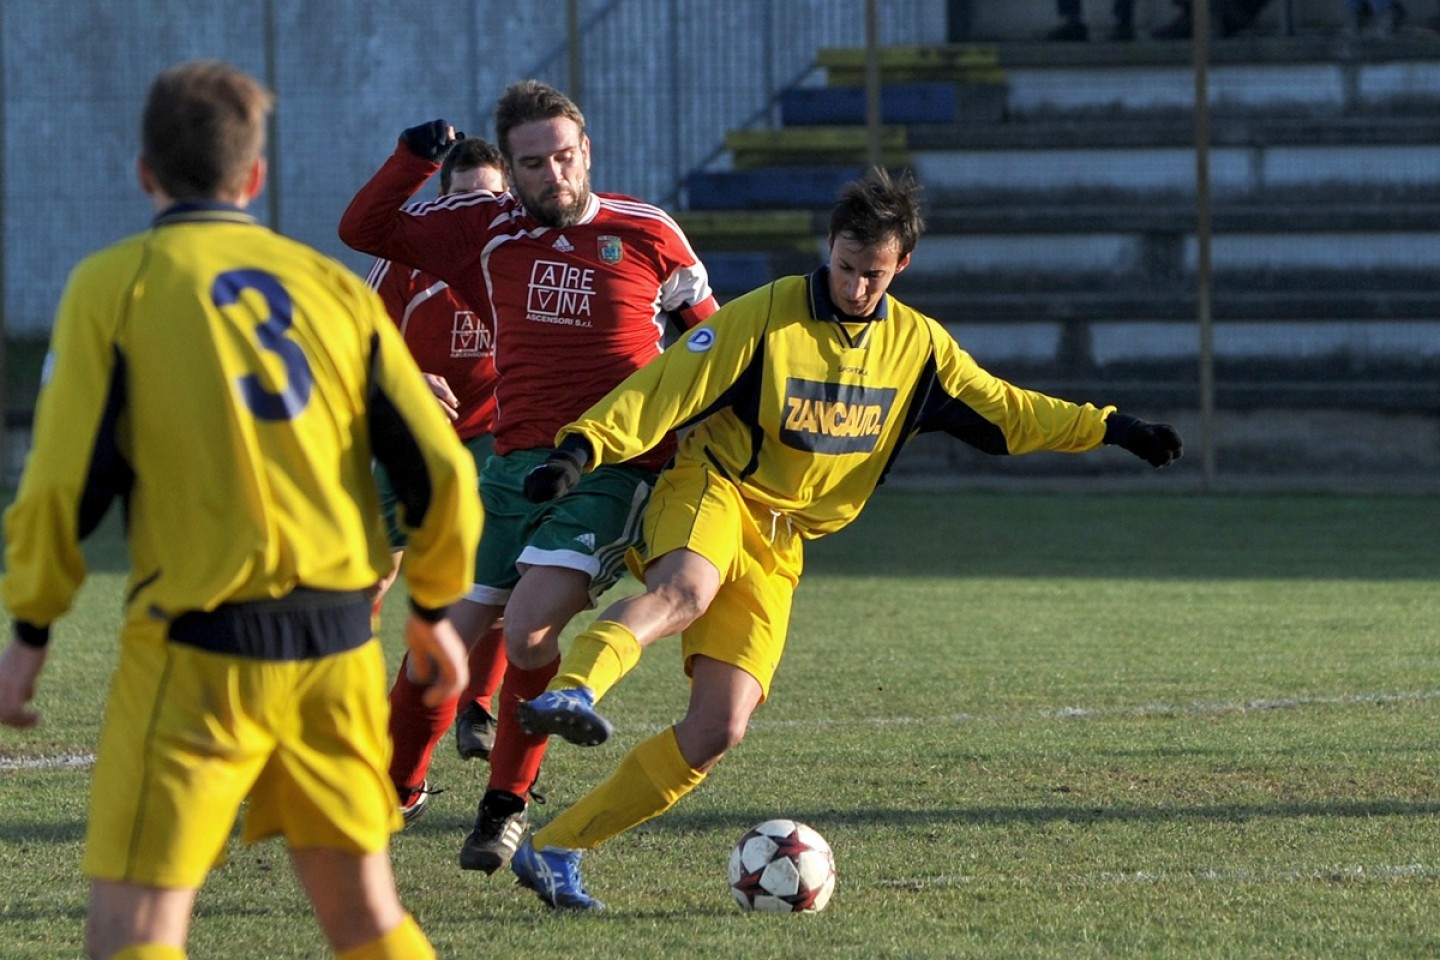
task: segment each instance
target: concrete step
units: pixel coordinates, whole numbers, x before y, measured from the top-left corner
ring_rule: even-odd
[[[999,121],[1004,116],[1004,88],[994,84],[976,85],[951,82],[911,83],[887,83],[882,87],[879,104],[881,122],[891,124],[950,124],[965,120]],[[867,123],[867,91],[861,86],[796,87],[782,92],[779,99],[781,125],[785,127],[815,125],[856,125]]]
[[[1087,233],[1092,232],[1194,233],[1198,213],[1193,200],[1137,199],[1129,191],[1104,198],[1102,202],[1047,202],[1043,200],[1001,204],[970,201],[951,205],[929,205],[925,212],[928,235]],[[1440,198],[1419,198],[1413,194],[1389,200],[1358,201],[1319,193],[1302,201],[1273,203],[1233,202],[1211,204],[1211,228],[1218,233],[1269,233],[1280,223],[1291,231],[1367,232],[1424,231],[1440,226]]]
[[[1265,111],[1280,109],[1330,113],[1365,112],[1440,102],[1440,39],[1433,34],[1346,41],[1339,38],[1236,38],[1210,45],[1207,72],[1208,100],[1216,110]],[[1134,44],[1009,44],[1000,48],[1000,62],[1006,78],[1008,107],[1013,117],[1063,113],[1190,111],[1195,99],[1194,53],[1190,43],[1143,42]]]
[[[881,74],[883,83],[947,82],[1004,87],[1008,114],[1014,118],[1050,113],[1190,111],[1195,95],[1193,44],[1143,40],[1132,43],[1020,43],[887,48],[882,51]],[[1401,104],[1440,102],[1440,40],[1434,33],[1408,33],[1388,38],[1347,39],[1336,37],[1237,37],[1209,45],[1207,71],[1208,99],[1216,109],[1271,110],[1279,107],[1328,112],[1362,112]],[[860,48],[823,49],[816,58],[832,85],[862,86],[864,79],[864,50]]]
[[[881,76],[884,82],[923,82],[1004,83],[1004,74],[1000,68],[1001,52],[997,46],[964,44],[933,46],[884,46],[878,51]],[[830,85],[860,87],[865,81],[868,54],[863,47],[824,48],[817,52],[816,63],[825,70]]]
[[[1038,148],[915,150],[909,160],[932,201],[1056,198],[1110,193],[1119,195],[1181,197],[1195,195],[1196,158],[1193,146],[1114,146]],[[1258,198],[1278,200],[1323,190],[1339,198],[1396,195],[1418,190],[1430,197],[1440,192],[1440,164],[1435,163],[1437,143],[1392,142],[1387,143],[1240,144],[1214,147],[1207,153],[1211,194],[1219,199]]]
[[[1076,277],[1129,279],[1137,282],[1194,275],[1199,265],[1199,243],[1192,232],[1139,231],[1125,232],[1117,229],[1067,233],[954,234],[929,231],[906,273],[913,282],[931,278],[941,282],[1013,283],[1014,278],[1044,277],[1064,284]],[[1374,272],[1407,274],[1432,278],[1440,268],[1440,230],[1433,225],[1413,230],[1378,228],[1371,230],[1292,230],[1282,221],[1274,221],[1267,229],[1248,232],[1216,232],[1210,239],[1210,265],[1218,276],[1255,273],[1337,275],[1339,285],[1367,278]]]
[[[857,165],[845,166],[762,167],[735,171],[696,172],[687,177],[688,209],[693,210],[751,210],[764,209],[827,208],[833,204],[842,185],[861,176],[862,168]]]
[[[674,216],[696,249],[702,252],[719,252],[790,251],[815,256],[819,248],[819,238],[824,236],[823,219],[817,220],[822,215],[810,210],[728,211],[679,211]]]
[[[850,126],[799,126],[772,130],[761,129],[730,131],[725,138],[726,148],[730,154],[732,167],[737,170],[783,166],[820,166],[865,164],[868,155],[869,140],[867,128]],[[906,144],[908,127],[890,125],[882,128],[880,136],[881,162],[888,166],[902,166],[910,162]]]
[[[904,277],[906,284],[1013,290],[1039,283],[1050,286],[1171,283],[1193,276],[1198,267],[1197,215],[1192,203],[1136,204],[1132,198],[1117,198],[1111,203],[945,206],[927,212],[927,232]],[[1301,281],[1310,289],[1429,287],[1440,268],[1440,199],[1375,203],[1221,204],[1211,211],[1210,266],[1218,277],[1243,286],[1270,286]],[[726,268],[737,286],[717,283],[717,288],[739,293],[772,279],[759,271],[759,264],[786,264],[803,273],[823,258],[828,202],[825,209],[748,212],[722,211],[678,215],[692,242],[708,261],[723,253],[749,259],[743,271]]]
[[[1050,117],[993,124],[933,124],[908,129],[902,142],[910,151],[1078,150],[1195,147],[1194,118],[1186,114],[1156,116]],[[1282,107],[1267,114],[1218,114],[1211,117],[1209,143],[1211,147],[1350,146],[1373,144],[1390,146],[1433,145],[1440,141],[1440,133],[1433,110],[1421,109],[1362,115],[1318,115],[1286,113]]]
[[[1103,287],[1067,287],[1059,283],[1031,289],[982,285],[961,280],[946,286],[916,282],[908,270],[892,290],[902,300],[940,320],[983,322],[1191,323],[1196,320],[1198,303],[1194,282],[1115,282]],[[1295,285],[1261,285],[1253,280],[1248,287],[1218,277],[1210,299],[1211,316],[1218,322],[1286,321],[1301,324],[1327,322],[1368,323],[1377,321],[1440,324],[1440,290],[1414,286],[1374,286],[1358,278],[1349,288],[1338,283]]]

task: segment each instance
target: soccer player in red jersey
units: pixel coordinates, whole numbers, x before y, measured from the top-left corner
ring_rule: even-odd
[[[492,430],[494,411],[493,321],[488,311],[471,309],[445,281],[423,271],[378,258],[368,273],[368,284],[377,291],[454,428],[473,457],[478,472],[493,451]],[[392,741],[397,744],[389,770],[407,826],[427,810],[429,795],[427,774],[434,747],[453,716],[457,749],[463,759],[487,759],[493,748],[496,724],[491,701],[502,680],[506,662],[501,625],[491,624],[480,605],[464,599],[451,610],[452,621],[470,648],[470,685],[458,703],[432,707],[423,702],[424,687],[413,680],[404,661],[390,693]],[[495,196],[506,191],[502,158],[496,146],[474,136],[457,141],[447,153],[440,169],[440,197],[482,191]],[[383,466],[376,466],[376,477],[392,550],[391,574],[379,585],[373,609],[376,616],[402,560],[406,540],[396,514],[397,501]]]
[[[406,209],[405,202],[435,171],[455,132],[439,119],[405,130],[394,152],[352,201],[338,225],[341,240],[356,249],[417,267],[444,279],[470,304],[487,303],[495,323],[496,453],[482,469],[481,492],[488,516],[470,597],[504,619],[508,658],[490,781],[460,855],[461,867],[493,872],[508,864],[526,827],[526,805],[544,753],[546,738],[526,735],[515,724],[515,704],[539,695],[558,669],[560,630],[623,574],[625,552],[637,539],[640,518],[656,472],[674,450],[673,439],[632,460],[588,472],[564,503],[536,506],[523,497],[523,477],[546,458],[558,429],[661,351],[667,321],[691,328],[717,309],[706,272],[678,225],[661,209],[631,198],[591,191],[590,145],[581,111],[557,89],[528,79],[509,86],[495,107],[495,128],[512,194],[501,198],[473,194]]]

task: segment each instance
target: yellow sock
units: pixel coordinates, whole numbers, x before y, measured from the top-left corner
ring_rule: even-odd
[[[110,960],[185,960],[186,955],[183,949],[169,945],[152,943],[130,945],[111,955]]]
[[[547,846],[590,849],[623,832],[664,812],[704,780],[706,773],[691,768],[682,756],[672,727],[635,746],[611,776],[535,833],[533,841],[537,849]]]
[[[436,956],[432,946],[412,917],[407,913],[399,925],[380,938],[338,955],[337,960],[435,960]]]
[[[556,676],[550,683],[546,690],[564,689],[583,686],[592,689],[597,701],[637,664],[641,655],[641,647],[635,635],[630,629],[615,621],[597,620],[584,632],[573,639]]]

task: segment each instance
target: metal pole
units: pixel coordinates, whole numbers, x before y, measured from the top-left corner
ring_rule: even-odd
[[[7,315],[7,269],[6,250],[7,238],[10,230],[0,230],[0,484],[8,484],[10,476],[10,450],[8,425],[9,399],[9,327]],[[0,5],[0,140],[5,140],[8,91],[13,88],[5,82],[5,58],[4,53],[6,32],[4,28],[4,5]],[[7,224],[6,183],[7,153],[0,156],[0,224]]]
[[[571,100],[584,109],[581,45],[582,32],[580,14],[580,0],[567,0],[566,9],[567,53],[567,76],[568,94]]]
[[[280,162],[278,109],[271,113],[268,123],[267,138],[268,142],[267,151],[268,172],[265,189],[267,217],[270,228],[278,233],[282,231],[281,180],[282,171]],[[263,64],[265,84],[278,99],[276,37],[274,0],[265,0],[263,11]]]
[[[882,131],[881,102],[881,78],[878,24],[877,0],[866,0],[866,35],[865,82],[867,139],[867,162],[869,167],[878,167],[882,164],[881,135]]]
[[[1215,411],[1214,344],[1211,304],[1212,280],[1211,244],[1211,205],[1209,163],[1210,115],[1208,92],[1209,5],[1207,0],[1197,0],[1192,5],[1192,37],[1194,61],[1195,156],[1196,160],[1197,319],[1199,338],[1199,405],[1202,490],[1210,493],[1215,483],[1214,415]]]

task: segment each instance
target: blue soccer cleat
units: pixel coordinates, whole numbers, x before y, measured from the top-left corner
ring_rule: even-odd
[[[581,746],[595,746],[605,743],[613,732],[613,725],[594,710],[594,693],[587,686],[545,692],[531,700],[520,703],[517,709],[517,717],[524,732],[533,735],[558,735],[573,744]]]
[[[578,910],[604,910],[606,905],[590,895],[584,886],[579,867],[582,851],[570,850],[547,846],[538,851],[534,848],[532,839],[527,837],[516,851],[510,866],[517,877],[519,884],[532,890],[548,905],[555,909]]]

